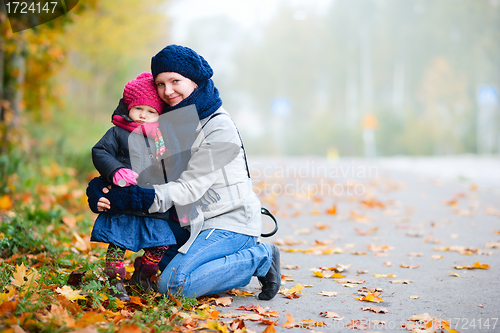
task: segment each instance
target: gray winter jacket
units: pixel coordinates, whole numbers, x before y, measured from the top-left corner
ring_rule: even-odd
[[[186,169],[177,180],[160,185],[154,185],[155,193],[155,200],[149,210],[150,213],[161,213],[165,212],[174,205],[178,207],[198,202],[211,202],[207,205],[195,205],[199,216],[185,225],[190,227],[191,236],[185,245],[178,250],[182,253],[186,253],[192,243],[202,230],[211,229],[221,229],[252,236],[260,236],[262,227],[261,214],[261,203],[252,188],[251,180],[248,176],[242,143],[235,125],[228,113],[222,107],[211,116],[201,120],[197,130],[198,134],[191,148],[191,155]],[[214,192],[219,200],[204,200],[207,195],[213,197]]]

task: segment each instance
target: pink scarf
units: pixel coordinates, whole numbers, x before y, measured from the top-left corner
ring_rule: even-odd
[[[156,131],[158,127],[158,122],[150,123],[146,123],[141,125],[134,122],[127,121],[123,116],[118,115],[114,115],[112,121],[113,124],[131,132],[135,131],[138,127],[141,127],[143,135],[146,135],[151,138],[156,138]]]

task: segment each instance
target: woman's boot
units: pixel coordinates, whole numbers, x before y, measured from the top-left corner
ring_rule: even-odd
[[[151,277],[157,274],[158,270],[158,265],[150,265],[142,263],[142,257],[137,257],[134,262],[134,266],[135,270],[129,282],[130,286],[134,285],[137,286],[145,291],[151,291],[149,290],[157,291],[157,287],[155,282],[151,281]]]
[[[104,272],[109,278],[110,290],[110,295],[119,299],[122,301],[130,301],[130,298],[126,291],[125,287],[123,283],[126,276],[126,270],[123,266],[119,268],[112,264],[105,267]]]

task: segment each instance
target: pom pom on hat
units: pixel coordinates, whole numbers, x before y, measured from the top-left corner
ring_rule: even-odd
[[[149,73],[145,72],[138,75],[136,79],[131,81],[126,84],[123,93],[123,98],[128,110],[135,106],[140,105],[145,105],[153,107],[161,115],[164,103],[159,96],[156,89],[156,85],[154,81],[153,76]]]
[[[199,85],[211,78],[213,74],[213,70],[205,59],[200,55],[190,48],[173,44],[164,48],[153,57],[151,61],[151,71],[155,79],[158,74],[165,72],[175,72],[193,81]]]

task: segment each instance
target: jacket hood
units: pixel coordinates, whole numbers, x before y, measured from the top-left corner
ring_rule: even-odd
[[[134,122],[133,121],[128,115],[128,109],[126,104],[123,99],[120,99],[118,106],[117,106],[112,115],[111,120],[113,120],[113,117],[116,115],[123,117],[126,120],[130,122]]]

